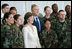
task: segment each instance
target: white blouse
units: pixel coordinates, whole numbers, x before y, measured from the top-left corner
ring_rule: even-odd
[[[41,47],[38,36],[36,27],[34,25],[33,27],[33,31],[30,27],[30,26],[27,25],[27,27],[23,27],[22,32],[23,32],[24,40],[24,47],[27,48],[41,48]]]

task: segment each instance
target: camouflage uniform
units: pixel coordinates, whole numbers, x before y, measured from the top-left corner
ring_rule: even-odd
[[[51,13],[51,19],[57,19],[57,17],[58,13]]]
[[[10,26],[6,23],[3,25],[2,23],[1,28],[1,47],[4,48],[24,48],[24,43],[22,42],[24,42],[23,38],[22,34],[23,35],[21,31],[16,25],[12,25]]]
[[[66,19],[67,24],[67,28],[65,32],[65,36],[63,44],[64,46],[64,48],[71,48],[71,17],[70,17]]]
[[[72,16],[66,18],[66,19],[68,26],[67,24],[67,28],[69,28],[70,33],[71,31],[71,17]]]
[[[45,30],[44,29],[40,35],[41,35],[41,42],[42,48],[56,48],[57,42],[58,42],[56,33],[54,32],[56,31],[50,30],[49,32]]]
[[[12,28],[13,34],[13,48],[24,48],[24,41],[23,34],[20,29],[19,27],[18,27],[14,24]]]
[[[55,27],[57,19],[55,18],[56,19],[51,19],[51,29],[56,30],[56,27]]]
[[[42,18],[42,22],[40,23],[42,23],[41,30],[44,30],[45,29],[44,22],[47,18],[45,16]],[[48,18],[49,21],[51,21],[51,18]]]
[[[54,24],[56,23],[57,19],[56,18],[52,19],[51,17],[49,18],[48,19],[51,23],[51,29],[55,30],[54,29],[55,27]],[[46,29],[45,28],[44,24],[44,20],[46,20],[48,18],[45,18],[45,15],[42,19],[42,23],[41,21],[42,25],[42,30]]]
[[[55,28],[56,26],[56,30],[55,30],[57,34],[58,38],[58,47],[61,48],[65,48],[70,47],[70,43],[67,42],[70,41],[71,38],[69,37],[71,36],[70,33],[67,32],[68,29],[67,26],[68,25],[66,21],[64,22],[57,21],[56,24]]]
[[[12,38],[12,32],[11,27],[13,26],[11,26],[6,23],[4,24],[6,25],[1,25],[1,44],[2,48],[12,48],[13,41]]]

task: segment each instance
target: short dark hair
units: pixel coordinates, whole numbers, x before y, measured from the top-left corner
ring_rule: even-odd
[[[45,12],[47,8],[51,8],[49,6],[45,6],[44,10]]]
[[[56,3],[52,5],[52,10],[54,7],[54,5],[58,5]]]
[[[12,7],[11,6],[10,11],[13,10],[17,11],[16,7]]]
[[[32,8],[38,5],[34,4],[31,6],[31,11],[34,9]]]
[[[49,21],[50,23],[50,19],[45,19],[44,22],[45,25],[46,21]]]
[[[8,20],[9,16],[9,15],[13,14],[10,12],[6,12],[4,15],[3,20],[2,18],[2,23],[5,24],[7,18]]]
[[[59,10],[58,14],[59,16],[60,12],[64,12],[64,10]]]
[[[59,10],[59,13],[63,11],[64,13],[64,10]]]
[[[27,21],[29,17],[33,16],[34,15],[30,12],[27,12],[25,15],[24,20],[24,24],[27,24]]]
[[[15,16],[14,14],[14,20],[16,20],[20,17],[18,16],[22,16],[20,14],[16,14]]]
[[[6,6],[10,6],[7,4],[3,4],[2,7],[3,10]]]

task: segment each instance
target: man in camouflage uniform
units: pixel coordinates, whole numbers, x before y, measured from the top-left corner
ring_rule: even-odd
[[[51,29],[55,30],[56,20],[57,22],[58,10],[58,5],[57,4],[53,4],[52,7],[53,12],[51,14],[51,18],[50,16],[52,27],[51,25]]]
[[[43,23],[45,23],[45,27],[46,27],[42,32],[40,35],[41,35],[41,42],[42,48],[56,48],[58,40],[57,39],[57,35],[54,30],[50,29],[51,25],[49,21],[48,20],[44,20],[46,21]]]
[[[58,40],[58,48],[67,48],[71,46],[71,40],[70,42],[71,38],[71,36],[70,38],[71,34],[72,33],[67,32],[67,28],[68,30],[67,25],[68,25],[65,19],[66,15],[65,17],[65,12],[62,10],[59,11],[58,20],[56,21],[55,30],[57,34]]]
[[[15,23],[12,28],[13,34],[13,48],[24,48],[24,41],[23,34],[20,29]]]
[[[51,19],[56,19],[58,14],[58,5],[57,4],[53,4],[52,7],[53,12],[51,14]]]

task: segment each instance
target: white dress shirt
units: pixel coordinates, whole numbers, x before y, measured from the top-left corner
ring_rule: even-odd
[[[4,16],[4,13],[1,13],[1,23],[2,25],[2,20]]]
[[[27,25],[27,27],[23,27],[22,32],[23,32],[24,40],[24,47],[27,48],[41,48],[41,47],[38,36],[36,27],[34,25],[33,27],[33,31],[30,27],[30,26]]]

